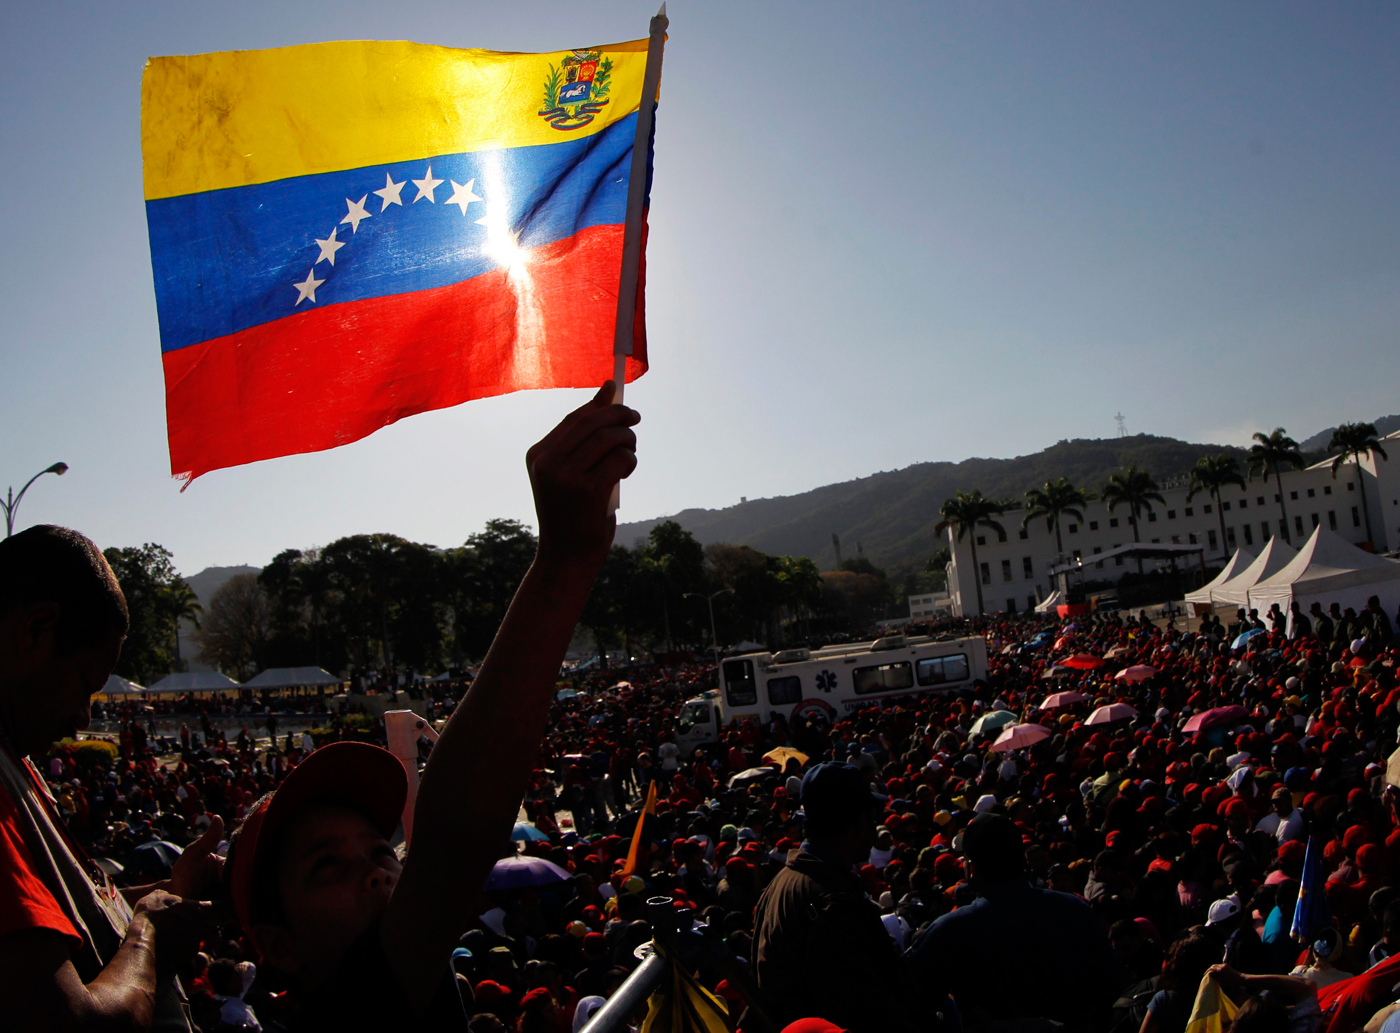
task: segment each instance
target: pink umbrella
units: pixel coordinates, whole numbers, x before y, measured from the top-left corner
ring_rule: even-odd
[[[1183,731],[1187,733],[1194,733],[1202,730],[1207,727],[1246,719],[1249,715],[1245,708],[1236,705],[1210,709],[1192,716],[1183,727]]]
[[[1050,710],[1080,702],[1088,698],[1083,694],[1073,690],[1051,694],[1039,705],[1039,710]]]
[[[1090,670],[1098,667],[1102,665],[1104,661],[1098,657],[1088,654],[1077,654],[1061,661],[1063,665],[1082,670]]]
[[[1072,635],[1065,635],[1056,640],[1053,647],[1057,651],[1064,648],[1072,642]]]
[[[1157,674],[1157,669],[1147,665],[1135,665],[1122,670],[1115,675],[1115,679],[1131,683],[1141,682]]]
[[[1004,752],[1024,748],[1049,738],[1052,734],[1040,724],[1027,723],[1007,726],[990,748],[994,752]]]
[[[1115,703],[1095,709],[1084,723],[1087,726],[1113,723],[1122,720],[1126,720],[1138,716],[1138,711],[1130,705],[1123,703]]]

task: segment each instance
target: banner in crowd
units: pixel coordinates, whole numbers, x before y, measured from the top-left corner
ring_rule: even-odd
[[[597,386],[610,377],[633,147],[647,56],[647,40],[548,54],[491,53],[398,42],[347,42],[151,59],[143,77],[142,124],[145,196],[163,360],[172,474],[189,479],[218,468],[343,445],[414,413],[522,389]],[[628,380],[646,370],[643,293],[639,282]]]

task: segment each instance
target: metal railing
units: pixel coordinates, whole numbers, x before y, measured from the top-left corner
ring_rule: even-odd
[[[749,972],[725,945],[720,930],[688,924],[681,930],[672,897],[657,896],[646,901],[653,940],[637,949],[637,955],[643,961],[582,1029],[582,1033],[619,1033],[627,1028],[629,1019],[671,975],[671,964],[681,964],[706,976],[723,978],[742,999],[747,1008],[744,1017],[745,1033],[777,1033],[777,1028],[768,1015],[757,986]]]

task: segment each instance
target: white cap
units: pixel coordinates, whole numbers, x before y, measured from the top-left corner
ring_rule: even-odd
[[[984,794],[975,802],[974,809],[978,814],[985,813],[989,811],[996,806],[997,800],[994,794]]]
[[[1225,898],[1213,902],[1208,910],[1207,926],[1218,925],[1235,917],[1241,911],[1239,906],[1233,899]]]

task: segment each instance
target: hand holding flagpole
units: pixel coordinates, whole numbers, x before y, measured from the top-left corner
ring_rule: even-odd
[[[642,233],[654,112],[659,86],[666,33],[669,23],[664,2],[657,14],[650,21],[648,50],[633,147],[625,223],[614,342],[613,404],[623,404],[627,357],[632,356],[637,292],[642,249]],[[615,512],[620,504],[619,485],[615,485],[609,504],[610,512]]]

